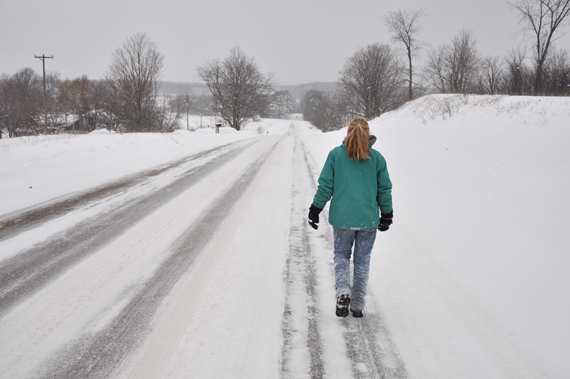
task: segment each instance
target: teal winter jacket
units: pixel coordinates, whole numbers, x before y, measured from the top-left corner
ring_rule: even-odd
[[[376,228],[379,223],[379,208],[382,214],[390,213],[392,209],[392,198],[391,194],[392,184],[389,177],[385,159],[377,150],[371,149],[371,154],[367,159],[359,161],[349,159],[347,153],[346,147],[344,143],[330,151],[318,180],[318,188],[312,204],[322,209],[330,199],[329,223],[338,229],[349,230],[370,230]],[[376,137],[370,135],[370,147],[376,142]]]

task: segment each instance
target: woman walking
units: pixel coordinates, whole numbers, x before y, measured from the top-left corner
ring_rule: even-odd
[[[348,317],[349,307],[353,317],[363,317],[367,284],[369,275],[370,257],[376,235],[376,230],[386,231],[392,223],[393,214],[391,190],[392,186],[384,158],[378,151],[370,148],[376,141],[376,137],[369,135],[368,122],[360,117],[350,122],[346,138],[341,145],[330,151],[318,181],[318,188],[309,211],[309,223],[314,229],[318,229],[319,215],[326,204],[332,198],[329,215],[329,219],[334,231],[334,252],[335,286],[337,299],[336,306],[336,315],[340,317]],[[353,272],[353,284],[350,283],[350,261],[354,245]]]

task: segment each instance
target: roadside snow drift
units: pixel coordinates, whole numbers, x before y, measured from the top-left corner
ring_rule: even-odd
[[[423,378],[564,378],[570,371],[570,325],[570,303],[568,299],[570,282],[570,98],[442,95],[430,95],[409,103],[372,121],[370,131],[378,137],[376,148],[385,156],[393,183],[395,220],[390,232],[378,236],[373,262],[371,288],[378,293],[390,326],[412,377]],[[313,138],[315,152],[324,161],[326,151],[342,141],[346,129]]]

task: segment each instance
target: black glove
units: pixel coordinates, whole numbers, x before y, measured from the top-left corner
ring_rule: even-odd
[[[387,231],[392,223],[393,215],[393,211],[390,211],[392,212],[386,214],[382,214],[380,220],[378,228],[379,231],[384,232],[382,231]]]
[[[316,230],[318,229],[319,217],[320,212],[321,214],[322,209],[317,207],[312,204],[309,209],[308,221],[309,225],[315,229]]]

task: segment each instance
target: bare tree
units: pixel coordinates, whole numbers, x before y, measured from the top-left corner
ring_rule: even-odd
[[[416,39],[417,34],[421,29],[421,25],[419,22],[419,18],[424,15],[424,8],[412,11],[408,10],[398,10],[394,12],[389,12],[385,19],[385,23],[389,28],[394,41],[403,43],[405,52],[408,59],[408,97],[411,101],[413,97],[413,65],[412,59],[423,46]]]
[[[505,58],[506,66],[507,66],[504,77],[503,92],[508,94],[517,95],[521,95],[530,94],[530,87],[532,86],[530,77],[531,75],[530,71],[525,64],[525,50],[519,47],[518,48],[514,48],[509,51]]]
[[[158,130],[164,132],[170,132],[180,128],[179,122],[183,112],[186,113],[186,107],[187,95],[181,95],[176,96],[168,95],[161,95],[158,99],[158,109],[159,113],[158,122]]]
[[[35,134],[38,124],[38,120],[43,111],[43,82],[42,77],[35,73],[33,69],[29,68],[25,68],[18,71],[11,76],[3,75],[0,79],[0,123],[8,130],[8,134],[10,138],[20,135],[24,135]]]
[[[70,114],[75,115],[75,95],[73,90],[71,80],[67,79],[60,84],[57,99],[60,109],[64,116],[65,124],[69,123],[68,122],[68,117]]]
[[[350,58],[346,62],[337,84],[339,92],[352,103],[352,112],[354,116],[359,116],[369,119],[377,117],[382,113],[396,107],[402,100],[401,72],[399,63],[390,46],[376,43],[360,49]]]
[[[143,33],[138,33],[128,38],[124,44],[113,53],[113,60],[109,68],[109,72],[107,76],[107,81],[112,91],[114,99],[112,103],[112,111],[119,116],[127,131],[152,131],[159,128],[157,120],[157,101],[159,81],[164,69],[163,56],[157,49],[155,44]]]
[[[570,95],[570,58],[567,50],[563,50],[559,51],[552,51],[544,64],[543,72],[544,78],[544,92],[549,95],[559,95],[566,96]]]
[[[423,74],[427,81],[443,93],[466,93],[473,91],[478,80],[479,71],[481,66],[481,59],[476,48],[476,42],[471,32],[463,30],[451,39],[450,44],[445,44],[436,49],[432,49],[428,54],[428,61]]]
[[[110,130],[116,130],[118,126],[118,121],[116,116],[110,111],[113,98],[111,89],[107,81],[103,80],[104,81],[92,81],[91,102],[92,110],[86,120],[91,129],[99,129],[104,128]]]
[[[89,80],[87,76],[83,76],[72,80],[67,79],[59,84],[57,95],[57,107],[61,115],[59,123],[61,128],[68,131],[87,132],[103,128],[114,130],[116,126],[113,115],[108,109],[113,100],[110,95],[110,89],[107,81]]]
[[[74,131],[77,123],[77,130],[89,130],[85,121],[85,115],[93,109],[92,101],[94,89],[94,84],[85,76],[71,80],[67,79],[59,84],[58,100],[61,108],[65,116],[66,124],[68,124],[68,114],[72,115],[72,123]]]
[[[534,38],[533,44],[535,65],[534,82],[534,92],[537,94],[543,94],[543,67],[549,52],[554,41],[558,39],[555,35],[558,28],[563,25],[570,13],[570,0],[514,0],[507,3],[518,12],[525,30],[531,33]]]
[[[291,113],[293,113],[295,108],[297,104],[296,100],[289,91],[286,90],[282,91],[277,91],[270,95],[270,103],[268,108],[261,117],[265,117],[277,119],[284,119],[288,118]]]
[[[328,105],[327,93],[322,91],[314,90],[308,90],[305,94],[301,100],[301,104],[300,105],[304,120],[310,122],[314,125],[322,130],[322,128],[326,123],[325,117],[326,109]]]
[[[448,55],[448,66],[450,70],[450,86],[452,91],[458,93],[464,93],[470,90],[470,87],[476,82],[481,62],[481,59],[476,48],[476,41],[473,36],[472,32],[462,30],[459,34],[454,37],[451,42],[451,54]]]
[[[483,60],[482,65],[482,76],[483,92],[490,94],[495,94],[499,92],[502,79],[504,74],[504,70],[502,61],[500,57],[488,57]]]
[[[329,130],[337,130],[348,125],[353,118],[350,112],[351,106],[351,102],[344,95],[337,90],[329,94],[330,103],[330,107],[327,115],[329,120],[327,123]]]
[[[57,99],[59,87],[61,81],[59,73],[55,72],[50,72],[46,74],[46,105],[48,113],[48,123],[47,127],[52,131],[50,132],[54,132],[58,129],[58,125],[60,118],[60,113],[59,105]]]
[[[316,127],[325,132],[337,130],[345,126],[349,123],[351,116],[349,111],[351,104],[347,102],[347,98],[337,91],[332,92],[326,92],[315,90],[310,90],[303,97],[300,104],[303,115],[303,119],[310,122]]]
[[[446,57],[448,54],[449,47],[446,45],[441,45],[436,49],[431,49],[428,53],[426,66],[425,66],[422,74],[426,81],[442,93],[446,93],[449,91],[449,87],[447,77]]]
[[[262,75],[253,58],[248,57],[239,47],[235,47],[230,50],[230,55],[222,61],[218,60],[209,61],[198,68],[198,74],[207,85],[213,96],[213,107],[230,126],[238,130],[244,121],[262,113],[269,104],[269,94],[272,88],[272,75]]]

